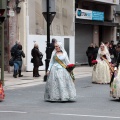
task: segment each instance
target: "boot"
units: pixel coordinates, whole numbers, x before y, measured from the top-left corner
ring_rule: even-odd
[[[17,78],[17,70],[14,70],[14,72],[13,77],[16,78]]]
[[[21,70],[19,70],[19,77],[23,77],[23,75],[21,75]]]

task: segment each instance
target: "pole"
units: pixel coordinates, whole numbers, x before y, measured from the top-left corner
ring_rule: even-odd
[[[1,48],[1,81],[4,86],[4,21],[2,24],[2,35]]]
[[[46,74],[45,72],[44,81],[48,80],[47,79],[47,72],[50,60],[51,55],[50,57],[51,54],[49,53],[51,53],[50,42],[50,13],[49,15],[50,11],[49,9],[50,7],[49,8],[50,3],[49,0],[46,0],[47,5],[46,3],[47,13],[47,42],[46,53],[46,57],[45,64],[46,62],[45,68],[46,66],[45,70]]]

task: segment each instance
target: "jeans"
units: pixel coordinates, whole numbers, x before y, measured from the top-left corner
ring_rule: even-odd
[[[18,70],[16,71],[21,70],[22,66],[22,61],[14,61],[14,70]]]

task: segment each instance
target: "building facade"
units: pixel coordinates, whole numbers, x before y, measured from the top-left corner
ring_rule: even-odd
[[[19,40],[23,46],[23,49],[26,55],[26,59],[25,57],[23,64],[23,70],[30,71],[32,71],[33,66],[31,62],[30,64],[31,54],[31,50],[33,47],[35,42],[37,42],[39,46],[40,51],[44,54],[43,60],[44,64],[44,66],[40,67],[40,70],[44,70],[45,69],[46,49],[46,44],[47,38],[46,36],[47,32],[47,28],[46,21],[42,14],[43,0],[14,0],[10,0],[9,4],[7,5],[10,7],[9,14],[10,12],[9,23],[9,49],[8,51],[10,51],[10,48],[15,44],[15,41]],[[55,18],[54,18],[50,28],[51,39],[54,38],[58,39],[57,40],[62,42],[65,48],[72,63],[76,62],[75,61],[75,56],[74,58],[75,50],[75,40],[74,42],[75,31],[74,4],[75,3],[74,0],[69,0],[69,4],[67,0],[55,0],[55,11],[56,13]],[[8,54],[9,58],[10,56],[10,52]],[[17,3],[16,1],[17,1],[19,2]]]
[[[114,9],[119,3],[119,0],[76,0],[76,11],[75,30],[75,45],[76,45],[75,49],[76,53],[75,58],[75,62],[77,62],[81,64],[87,63],[86,51],[88,46],[92,43],[99,45],[100,45],[101,42],[109,41],[113,40],[116,41],[116,34],[117,26],[119,25],[115,18]]]
[[[68,0],[55,0],[55,10],[56,14],[50,27],[51,39],[56,38],[57,40],[62,42],[67,52],[71,62],[74,63],[83,64],[87,63],[86,50],[90,43],[93,43],[98,45],[102,42],[114,40],[114,41],[119,40],[120,40],[120,28],[118,23],[120,22],[119,12],[119,8],[118,3],[119,5],[119,0]],[[11,1],[7,4],[10,8],[9,12],[8,12],[10,17],[7,20],[5,26],[5,61],[5,70],[11,70],[14,68],[9,67],[8,63],[8,59],[10,59],[10,50],[17,40],[19,40],[23,46],[23,49],[26,55],[26,57],[23,61],[23,70],[28,71],[32,71],[32,63],[30,63],[31,55],[31,49],[32,49],[35,42],[37,42],[39,46],[40,51],[44,54],[43,60],[44,64],[44,66],[40,67],[40,71],[45,69],[46,50],[46,46],[47,36],[46,38],[47,31],[47,27],[45,17],[44,19],[42,12],[43,8],[43,1],[41,0],[9,0]],[[93,21],[90,15],[89,18],[85,18],[86,13],[85,15],[86,10],[89,14],[94,11],[94,16]],[[81,9],[84,14],[83,15],[81,19],[80,13]],[[76,16],[77,14],[76,10],[78,9],[79,11],[79,16]]]

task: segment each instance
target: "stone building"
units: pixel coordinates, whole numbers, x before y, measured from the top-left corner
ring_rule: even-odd
[[[13,13],[15,15],[10,15],[9,20],[9,50],[14,44],[16,40],[19,40],[23,46],[23,49],[26,55],[26,57],[24,60],[23,70],[30,71],[32,71],[32,67],[33,67],[32,63],[30,63],[31,55],[31,49],[32,49],[35,42],[37,42],[39,46],[40,51],[44,54],[43,61],[44,62],[46,57],[45,53],[46,49],[46,45],[47,37],[46,38],[47,30],[46,22],[45,20],[42,13],[42,9],[43,5],[42,0],[10,0],[9,5],[10,8],[9,13]],[[55,8],[56,14],[54,19],[52,23],[50,28],[51,38],[55,38],[62,42],[65,47],[65,48],[67,51],[70,59],[73,64],[75,61],[75,56],[74,58],[75,50],[74,51],[75,44],[74,37],[75,33],[74,30],[75,30],[74,9],[74,0],[64,0],[55,0]],[[40,66],[40,70],[44,70],[46,66],[42,66],[41,68]],[[9,52],[6,54],[10,54]]]

